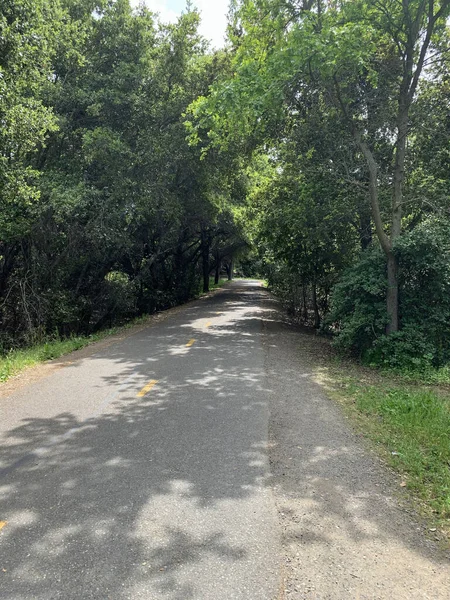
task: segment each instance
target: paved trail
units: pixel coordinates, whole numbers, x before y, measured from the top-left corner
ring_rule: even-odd
[[[272,484],[280,516],[283,549],[285,556],[285,600],[450,600],[450,556],[440,551],[423,524],[418,523],[412,513],[399,505],[398,493],[400,480],[392,476],[364,447],[361,441],[351,430],[339,409],[314,381],[316,368],[314,358],[319,343],[313,337],[280,323],[279,312],[265,322],[266,371],[271,383],[272,394],[270,427]]]
[[[256,282],[236,282],[218,293],[170,313],[165,320],[107,347],[99,346],[68,364],[0,399],[0,598],[6,600],[190,600],[251,600],[381,598],[450,598],[448,562],[426,543],[413,522],[388,495],[385,474],[359,446],[338,411],[311,380],[311,370],[302,354],[297,333],[284,325],[266,293]]]

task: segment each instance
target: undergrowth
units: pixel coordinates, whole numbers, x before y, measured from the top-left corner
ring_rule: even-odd
[[[137,318],[122,326],[104,330],[95,334],[84,336],[74,336],[63,339],[51,338],[40,343],[29,347],[14,349],[0,357],[0,382],[4,382],[15,375],[28,368],[44,362],[50,360],[56,359],[62,356],[85,347],[95,342],[144,322],[149,318],[147,316]]]
[[[428,367],[422,368],[397,368],[381,368],[380,371],[384,376],[394,376],[407,383],[411,383],[441,386],[450,386],[450,365],[446,365],[439,368]],[[375,364],[370,366],[378,368]]]
[[[78,336],[63,340],[50,340],[38,345],[28,348],[12,350],[7,354],[0,358],[0,381],[5,381],[25,369],[39,363],[58,358],[63,355],[82,348],[87,345],[100,338],[100,336]]]

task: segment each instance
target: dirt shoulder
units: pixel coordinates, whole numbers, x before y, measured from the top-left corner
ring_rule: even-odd
[[[268,303],[268,317],[264,323],[267,383],[272,392],[270,436],[270,456],[273,488],[280,518],[285,556],[286,598],[320,600],[346,600],[350,598],[391,599],[446,599],[450,597],[450,554],[440,549],[440,543],[415,513],[399,485],[399,479],[368,448],[362,437],[335,401],[330,399],[325,387],[317,382],[319,374],[325,380],[326,367],[332,364],[328,343],[286,323],[273,304]]]

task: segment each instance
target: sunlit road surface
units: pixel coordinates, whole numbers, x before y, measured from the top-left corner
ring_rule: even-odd
[[[279,526],[268,482],[268,399],[271,384],[265,373],[262,334],[265,292],[257,281],[229,283],[225,289],[174,312],[166,320],[60,369],[0,400],[0,599],[5,600],[117,600],[121,599],[276,600],[280,593]]]

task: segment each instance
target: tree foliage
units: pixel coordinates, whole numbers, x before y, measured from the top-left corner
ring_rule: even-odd
[[[213,247],[226,245],[223,237],[242,241],[242,232],[234,224],[229,202],[233,191],[232,159],[219,161],[213,155],[200,162],[199,151],[187,143],[184,112],[198,96],[206,93],[226,61],[223,53],[211,53],[198,32],[199,13],[189,7],[173,25],[161,24],[144,6],[133,11],[128,0],[103,1],[87,0],[9,0],[0,7],[2,33],[0,52],[0,113],[3,125],[0,137],[0,313],[3,349],[48,335],[90,332],[139,314],[148,313],[184,301],[199,292],[204,272],[206,289],[213,266]],[[220,223],[229,222],[226,232]]]
[[[410,249],[425,253],[425,246],[407,245],[424,236],[431,218],[443,223],[448,216],[448,93],[449,1],[360,0],[331,3],[317,1],[236,0],[232,3],[229,34],[233,55],[231,76],[213,86],[208,96],[199,98],[191,108],[193,140],[206,128],[210,147],[228,148],[233,145],[265,155],[275,164],[275,178],[254,197],[259,213],[256,219],[271,275],[285,296],[293,298],[298,314],[306,319],[308,302],[314,309],[316,327],[321,313],[327,314],[329,290],[340,280],[333,294],[332,331],[338,332],[339,344],[360,353],[381,345],[380,337],[393,333],[387,353],[416,326],[410,310],[410,282],[415,281],[414,294],[422,295],[426,280],[417,260],[412,260]],[[425,308],[427,326],[415,330],[424,341],[421,347],[432,345],[435,364],[444,359],[429,317],[432,311],[430,304]],[[446,270],[442,264],[442,281],[432,280],[436,291],[445,286]],[[432,227],[445,258],[444,238]],[[263,168],[258,175],[263,183],[267,175]]]
[[[198,33],[199,13],[189,4],[175,24],[163,24],[143,6],[132,10],[129,0],[5,0],[0,9],[0,313],[3,348],[47,335],[94,331],[112,323],[182,302],[208,286],[211,273],[218,279],[223,268],[232,276],[234,260],[251,249],[255,264],[245,263],[249,273],[262,270],[297,318],[335,334],[340,346],[379,362],[438,365],[448,361],[448,276],[450,259],[447,243],[449,204],[449,0],[233,0],[230,4],[227,48],[212,52]]]

